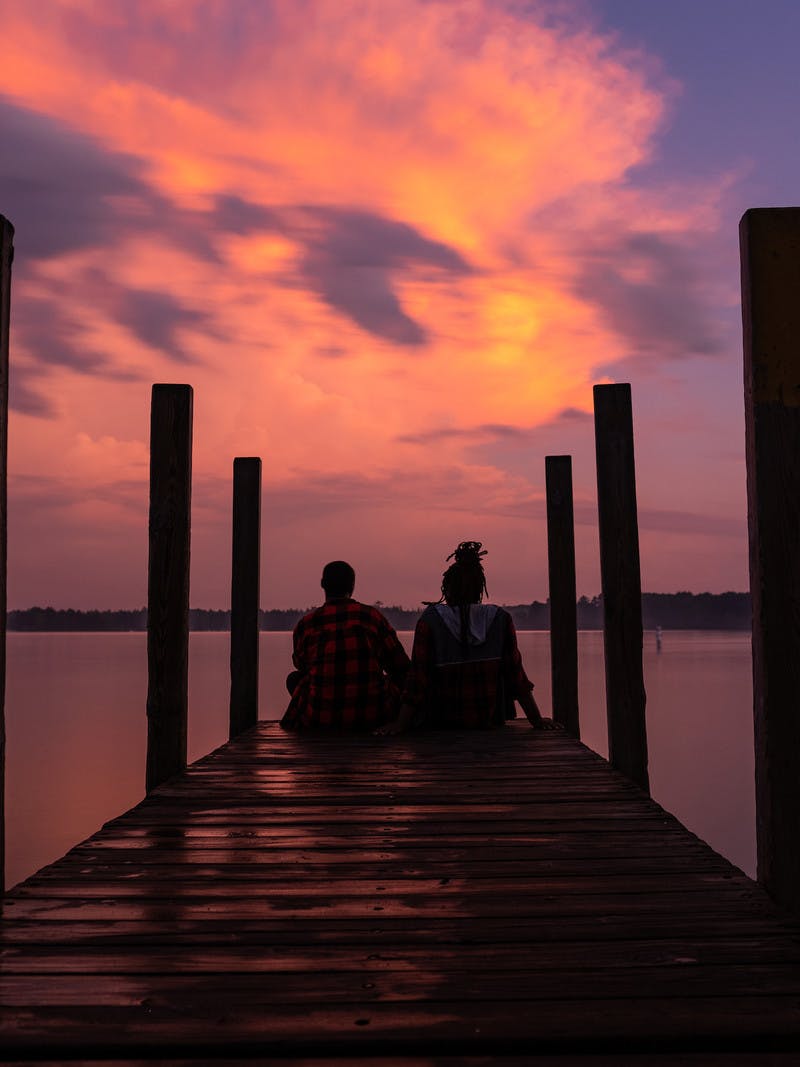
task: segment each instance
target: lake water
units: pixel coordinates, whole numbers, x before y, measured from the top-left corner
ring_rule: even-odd
[[[6,797],[7,843],[6,884],[12,886],[96,831],[102,823],[136,804],[143,797],[146,737],[146,638],[144,634],[8,634]],[[752,877],[755,871],[755,849],[750,634],[700,631],[667,631],[659,653],[652,633],[646,633],[644,654],[651,789],[653,798]],[[189,759],[197,759],[227,740],[229,634],[192,632],[190,639]],[[584,631],[578,636],[582,741],[607,756],[602,633]],[[279,719],[287,702],[283,679],[290,668],[291,633],[261,633],[260,718]],[[549,633],[521,632],[518,641],[543,714],[550,714]],[[399,635],[409,650],[412,634]]]

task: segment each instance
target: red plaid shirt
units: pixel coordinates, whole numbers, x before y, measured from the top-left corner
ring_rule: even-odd
[[[411,664],[402,701],[417,709],[416,721],[427,726],[466,727],[486,727],[503,724],[505,720],[516,717],[515,699],[517,695],[533,687],[523,668],[512,617],[503,609],[498,607],[486,645],[462,646],[449,632],[437,615],[435,607],[429,607],[416,625]]]
[[[286,728],[370,729],[392,719],[396,713],[399,697],[409,665],[409,659],[391,625],[377,609],[350,599],[331,600],[303,617],[294,630],[293,663],[302,676],[282,721]]]

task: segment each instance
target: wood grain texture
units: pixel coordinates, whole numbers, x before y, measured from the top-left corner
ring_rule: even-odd
[[[800,417],[800,208],[748,210],[740,224],[744,342],[744,370],[750,573],[753,613],[753,661],[758,878],[779,903],[800,915],[800,718],[797,712],[800,697]]]
[[[571,456],[547,456],[545,460],[546,481],[551,665],[553,719],[573,737],[579,738],[578,670],[576,587],[572,468]]]
[[[0,894],[5,886],[5,705],[7,576],[7,465],[9,354],[11,273],[14,250],[13,245],[14,228],[6,218],[0,215]]]
[[[148,792],[186,768],[187,754],[189,601],[192,424],[193,392],[189,385],[155,384],[152,389],[151,428],[148,595],[148,664],[146,788]]]
[[[108,1063],[281,1061],[413,1063],[526,1062],[609,1064],[620,1054],[677,1063],[702,1056],[800,1056],[800,927],[784,918],[763,890],[701,842],[608,763],[565,734],[537,734],[522,720],[495,731],[412,735],[397,739],[287,735],[274,723],[262,723],[198,762],[6,896],[0,946],[0,1034],[7,1057],[39,1063],[106,1059]]]
[[[229,737],[233,738],[256,724],[258,712],[261,498],[262,463],[258,457],[236,457],[233,463],[232,581],[231,590],[230,698]]]
[[[604,638],[609,755],[612,765],[627,775],[643,789],[649,791],[649,785],[642,650],[643,641],[640,570],[631,395],[629,384],[595,385],[594,398],[601,578],[604,614]]]

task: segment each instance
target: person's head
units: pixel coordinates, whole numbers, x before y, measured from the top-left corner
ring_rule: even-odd
[[[355,581],[355,573],[353,568],[345,561],[338,560],[327,563],[323,569],[321,583],[327,598],[334,598],[350,597],[354,591]]]
[[[480,542],[461,542],[455,550],[446,558],[455,560],[444,573],[441,587],[443,600],[450,606],[461,606],[480,602],[487,590],[482,558],[488,553],[482,547]]]

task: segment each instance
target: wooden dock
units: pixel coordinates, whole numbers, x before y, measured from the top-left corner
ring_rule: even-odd
[[[596,754],[566,735],[534,733],[523,720],[498,731],[416,735],[389,741],[371,737],[322,738],[287,735],[273,723],[261,723],[151,793],[142,803],[7,895],[3,903],[0,1047],[6,1060],[32,1062],[269,1062],[428,1064],[543,1064],[800,1063],[800,927],[781,916],[762,889],[705,845]]]

